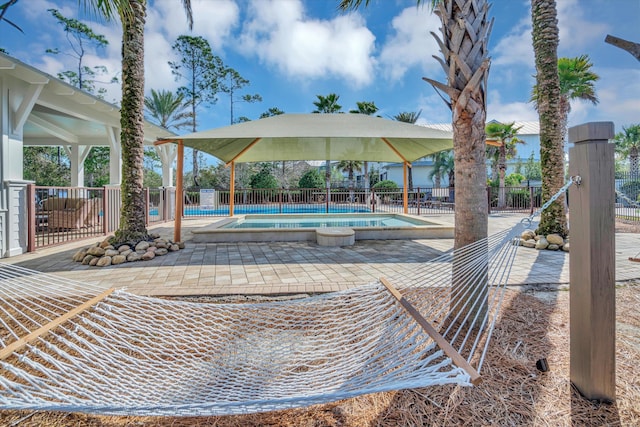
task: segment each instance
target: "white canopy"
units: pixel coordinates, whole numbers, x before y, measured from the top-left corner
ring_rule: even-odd
[[[213,155],[226,163],[237,162],[312,160],[336,160],[391,161],[411,162],[428,155],[453,148],[452,133],[401,122],[359,114],[284,114],[267,118],[189,134],[159,142],[182,141],[183,145]]]

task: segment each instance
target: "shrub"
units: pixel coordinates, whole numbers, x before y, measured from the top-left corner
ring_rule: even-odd
[[[310,169],[302,175],[298,183],[299,188],[324,188],[324,178],[317,169]]]
[[[393,181],[389,180],[384,180],[376,183],[372,188],[377,192],[394,192],[398,190],[399,190],[399,188],[397,184]]]

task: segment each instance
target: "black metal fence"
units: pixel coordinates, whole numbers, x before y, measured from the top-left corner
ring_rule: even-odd
[[[621,219],[633,221],[640,221],[640,175],[627,172],[617,172],[615,177],[616,197],[616,217]]]
[[[29,252],[39,248],[112,233],[119,227],[121,199],[120,188],[108,186],[100,188],[42,187],[30,185],[28,190],[32,201],[29,211]],[[386,190],[334,189],[239,189],[234,192],[233,214],[346,213],[372,212],[401,213],[405,212],[403,189]],[[489,213],[503,212],[531,213],[542,205],[541,187],[486,187]],[[183,191],[183,216],[188,218],[229,216],[231,211],[231,196],[229,190],[202,189],[198,191]],[[455,188],[415,188],[407,192],[407,214],[418,215],[454,214]],[[631,176],[617,175],[616,180],[616,217],[632,221],[640,221],[640,180]],[[143,214],[148,225],[173,220],[175,216],[175,188],[145,189],[146,207]]]

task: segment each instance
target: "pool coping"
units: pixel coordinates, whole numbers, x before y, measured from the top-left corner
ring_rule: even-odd
[[[316,227],[302,228],[280,228],[276,229],[264,228],[240,229],[226,229],[221,227],[230,223],[249,217],[273,217],[273,214],[247,214],[226,218],[201,228],[192,230],[192,240],[197,243],[256,242],[316,241]],[[426,225],[406,226],[374,227],[348,227],[355,231],[355,240],[395,240],[428,239],[441,238],[446,239],[454,237],[454,227],[446,223],[413,215],[393,213],[358,213],[356,214],[321,214],[325,216],[360,216],[365,215],[398,217],[408,222],[421,223]],[[309,216],[309,214],[279,214],[278,217],[292,217]]]

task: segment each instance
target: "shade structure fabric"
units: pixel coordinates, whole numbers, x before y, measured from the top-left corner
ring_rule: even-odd
[[[174,140],[182,140],[184,146],[208,153],[227,163],[236,162],[315,160],[403,161],[411,162],[428,155],[453,148],[452,133],[401,122],[359,114],[284,114],[267,118],[189,134],[178,137]]]

